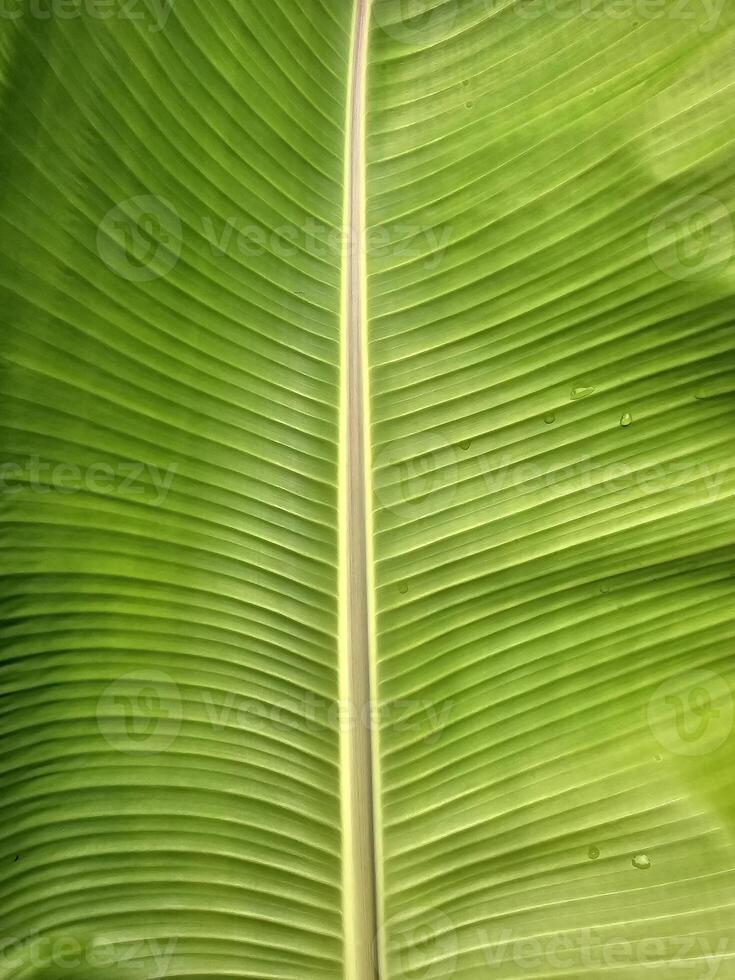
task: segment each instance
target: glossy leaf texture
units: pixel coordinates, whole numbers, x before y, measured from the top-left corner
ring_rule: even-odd
[[[40,19],[31,12],[3,25],[5,58],[2,249],[3,660],[2,665],[2,938],[10,945],[1,965],[12,975],[64,975],[337,977],[342,966],[339,752],[334,706],[337,696],[337,496],[340,255],[332,243],[342,220],[344,123],[349,11],[315,2],[117,5],[111,18],[88,6],[75,17]]]
[[[732,969],[735,880],[733,765],[733,288],[735,284],[733,136],[733,11],[723,8],[714,22],[700,6],[659,5],[655,14],[639,5],[438,3],[422,20],[400,19],[400,5],[376,0],[370,55],[368,174],[369,277],[379,692],[387,707],[381,738],[386,953],[390,977],[703,977]]]
[[[345,149],[354,5],[342,0],[140,0],[105,5],[9,0],[0,23],[1,198],[0,475],[0,692],[0,973],[9,979],[211,977],[326,980],[357,975],[344,939],[340,744],[357,722],[340,702],[340,479],[346,250],[365,248],[375,646],[375,821],[382,980],[405,980],[726,978],[735,955],[733,552],[734,39],[735,11],[715,1],[372,0],[367,45],[365,242],[344,242]]]

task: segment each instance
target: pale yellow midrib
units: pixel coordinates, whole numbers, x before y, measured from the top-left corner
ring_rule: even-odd
[[[346,248],[343,254],[340,458],[340,699],[349,708],[340,726],[343,853],[343,905],[345,944],[344,973],[346,980],[375,980],[382,972],[378,966],[379,892],[379,807],[373,804],[379,797],[373,760],[377,758],[377,725],[364,723],[365,716],[372,720],[375,685],[371,499],[366,319],[364,110],[367,38],[370,0],[355,0],[351,37],[346,112],[344,222]]]

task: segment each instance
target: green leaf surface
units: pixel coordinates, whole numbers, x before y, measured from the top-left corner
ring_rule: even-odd
[[[714,0],[246,0],[8,0],[0,18],[0,396],[0,979],[33,980],[227,977],[308,980],[551,980],[727,980],[735,958],[735,669],[733,633],[735,183],[733,109],[735,10]],[[366,588],[345,557],[356,512],[345,489],[356,424],[366,427]],[[348,783],[372,795],[375,880],[349,861],[361,813],[345,803]],[[369,610],[370,649],[362,665],[344,610],[357,600]],[[363,348],[365,401],[346,399],[346,356]],[[346,674],[369,672],[372,702],[345,704]],[[361,740],[372,742],[372,766],[348,772]],[[365,77],[359,130],[350,102]],[[364,48],[355,43],[362,11],[368,19]],[[377,937],[363,911],[375,906]]]
[[[319,5],[211,3],[179,4],[160,30],[155,4],[131,17],[22,18],[11,26],[3,176],[3,458],[5,469],[3,556],[3,938],[22,940],[36,931],[83,944],[90,936],[116,968],[133,967],[137,975],[339,976],[342,970],[339,744],[332,706],[337,699],[337,481],[340,255],[286,241],[283,234],[312,222],[323,239],[341,224],[347,12]],[[28,963],[59,968],[50,948]],[[13,946],[4,963],[11,971],[24,962]],[[84,951],[76,956],[83,968],[95,964]]]
[[[387,976],[455,977],[703,977],[732,968],[734,875],[732,766],[733,424],[732,379],[733,207],[732,11],[723,11],[716,30],[706,32],[701,18],[632,17],[527,17],[513,4],[498,5],[491,17],[479,3],[437,7],[412,50],[389,31],[375,29],[372,38],[367,201],[370,228],[413,237],[414,254],[373,256],[369,286],[376,501],[377,650],[381,701],[401,706],[403,722],[380,730]],[[376,1],[387,25],[398,7]]]

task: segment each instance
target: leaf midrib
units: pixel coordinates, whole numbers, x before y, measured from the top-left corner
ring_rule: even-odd
[[[346,105],[342,315],[340,481],[340,698],[342,705],[340,724],[342,785],[343,901],[346,980],[375,980],[378,976],[378,882],[376,853],[378,846],[374,758],[373,692],[375,688],[372,619],[372,580],[369,446],[369,398],[366,351],[365,184],[364,124],[369,0],[354,0]]]

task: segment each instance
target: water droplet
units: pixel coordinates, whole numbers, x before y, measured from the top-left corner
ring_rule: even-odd
[[[471,109],[473,106],[473,102],[469,101],[466,104],[466,108]]]
[[[401,581],[403,582],[400,582],[398,587],[401,594],[406,594],[408,591],[408,583],[405,581]]]
[[[468,79],[464,79],[462,83],[463,86],[465,87],[469,86],[470,83]]]
[[[593,845],[588,848],[588,856],[592,861],[597,860],[600,856],[600,851],[598,847]]]
[[[459,444],[460,448],[464,451],[468,451],[471,445],[471,440],[464,440],[459,442]]]
[[[573,387],[571,391],[571,400],[579,400],[592,394],[595,390],[594,386],[585,386],[579,385]]]
[[[552,424],[556,421],[556,417],[553,413],[549,413],[551,414],[546,415],[544,419],[545,424]]]
[[[639,854],[633,858],[632,863],[635,868],[639,870],[647,870],[651,868],[651,862],[647,855],[643,854]]]
[[[608,594],[611,590],[611,586],[607,584],[603,584],[599,586],[599,590],[601,594]]]
[[[660,754],[656,754],[654,757],[654,761],[659,762],[661,762],[663,758]]]
[[[628,411],[621,416],[620,423],[621,427],[627,427],[631,425],[633,421],[633,417]]]

